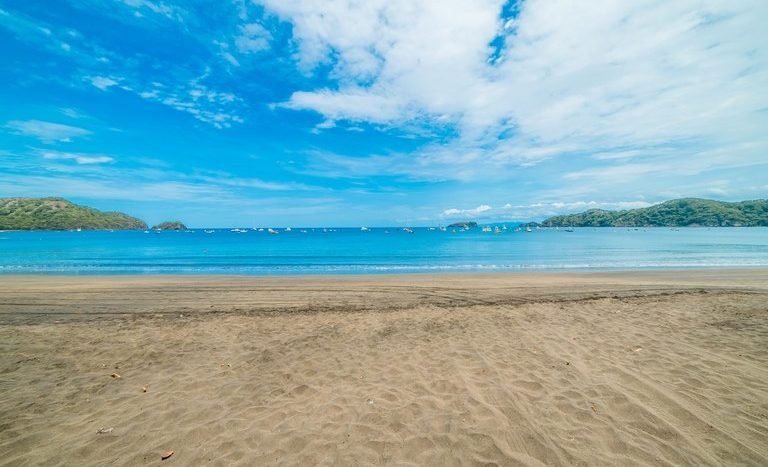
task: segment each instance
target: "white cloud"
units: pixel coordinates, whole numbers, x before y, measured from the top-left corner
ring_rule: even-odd
[[[113,78],[101,76],[91,76],[84,78],[94,86],[103,91],[107,90],[110,88],[119,84],[119,82]]]
[[[113,157],[102,155],[75,153],[55,151],[40,151],[40,155],[45,159],[54,160],[72,160],[81,165],[99,164],[110,163],[114,161]]]
[[[474,217],[490,211],[494,209],[488,205],[480,205],[475,208],[469,209],[459,209],[453,208],[447,209],[442,213],[442,217],[460,217],[465,216]]]
[[[147,83],[138,78],[130,79],[126,78],[86,77],[88,81],[98,88],[104,90],[116,86],[125,91],[133,93],[146,100],[159,103],[189,114],[198,120],[212,125],[217,128],[226,128],[244,121],[237,111],[242,105],[242,100],[232,93],[213,89],[201,82],[204,75],[185,82],[170,82],[166,85],[158,81]]]
[[[269,49],[270,45],[270,41],[272,37],[269,31],[260,24],[256,23],[250,23],[240,26],[240,33],[235,39],[235,44],[239,51],[243,53],[253,53]]]
[[[122,3],[134,9],[134,16],[139,17],[139,18],[144,16],[144,12],[148,12],[165,18],[166,19],[183,23],[185,12],[177,6],[162,2],[146,0],[121,0]]]
[[[46,143],[63,142],[69,142],[74,138],[86,136],[92,133],[88,130],[83,128],[57,123],[37,120],[33,120],[23,121],[15,120],[7,123],[5,127],[12,130],[16,133],[36,137],[41,141]]]
[[[297,61],[306,72],[330,68],[334,86],[295,92],[284,106],[315,111],[332,120],[364,121],[402,127],[403,123],[455,128],[458,136],[447,143],[429,145],[411,157],[413,163],[392,165],[393,171],[430,178],[484,177],[505,165],[529,165],[564,154],[588,159],[590,154],[597,153],[591,164],[609,165],[632,159],[649,159],[674,153],[703,159],[714,151],[747,142],[766,143],[768,123],[768,49],[759,46],[768,41],[768,3],[761,0],[730,2],[692,0],[623,2],[604,0],[585,3],[566,0],[528,0],[522,3],[518,18],[500,18],[503,0],[462,0],[388,1],[262,0],[268,9],[293,24],[293,35],[299,46]],[[742,156],[757,161],[764,156],[758,146]],[[501,34],[504,45],[498,54],[488,44]],[[471,160],[459,160],[466,153],[478,154]]]

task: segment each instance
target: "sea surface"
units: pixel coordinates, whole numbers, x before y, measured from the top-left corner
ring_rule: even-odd
[[[0,274],[72,274],[95,275],[128,274],[234,274],[257,275],[416,273],[575,270],[626,270],[745,267],[768,267],[768,228],[587,228],[516,231],[509,226],[499,234],[482,232],[480,228],[463,231],[416,228],[410,233],[398,228],[374,228],[364,232],[360,228],[314,229],[279,229],[277,234],[247,228],[238,233],[227,229],[152,232],[134,231],[0,231]]]

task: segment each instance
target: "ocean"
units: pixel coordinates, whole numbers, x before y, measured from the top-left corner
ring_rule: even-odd
[[[482,232],[480,228],[456,232],[414,227],[412,234],[400,228],[373,228],[366,232],[358,228],[310,228],[278,229],[279,234],[247,229],[237,233],[228,229],[151,232],[135,231],[0,231],[0,274],[72,274],[76,275],[213,274],[258,275],[438,273],[448,272],[591,271],[702,268],[768,267],[768,228],[575,228],[572,233],[562,229],[543,229],[530,232],[515,231],[510,226],[499,234]]]

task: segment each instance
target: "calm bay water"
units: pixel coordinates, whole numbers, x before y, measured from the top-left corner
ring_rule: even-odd
[[[613,228],[577,228],[572,232],[551,229],[517,232],[510,229],[501,234],[483,233],[479,228],[455,233],[417,227],[412,234],[397,228],[376,228],[366,232],[359,229],[316,229],[281,230],[278,235],[250,230],[240,234],[229,230],[147,233],[141,231],[25,232],[0,232],[0,274],[247,274],[268,275],[291,274],[354,274],[442,272],[566,270],[620,270],[727,267],[768,267],[768,228],[657,228],[639,229]]]

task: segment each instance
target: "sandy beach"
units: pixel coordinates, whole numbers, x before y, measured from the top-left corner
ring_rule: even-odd
[[[768,456],[768,269],[614,273],[271,277],[100,277],[0,276],[0,465],[767,465]]]

